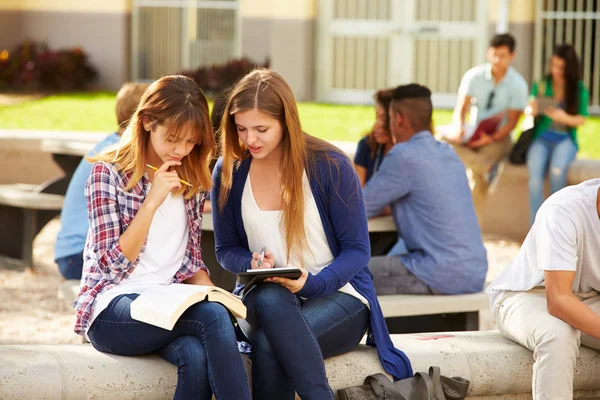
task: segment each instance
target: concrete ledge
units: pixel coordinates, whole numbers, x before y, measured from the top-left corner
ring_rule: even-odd
[[[368,228],[369,232],[393,232],[397,231],[394,220],[392,216],[385,216],[383,217],[376,217],[368,220]],[[202,229],[204,231],[214,231],[212,216],[212,212],[203,212]]]
[[[0,346],[0,398],[64,400],[90,398],[97,400],[106,399],[172,399],[176,381],[176,368],[156,356],[130,357],[113,356],[98,352],[89,345],[24,345]],[[530,399],[533,358],[530,351],[504,338],[497,331],[485,332],[466,332],[446,334],[393,335],[395,346],[405,351],[412,361],[414,370],[426,370],[431,364],[440,366],[443,374],[450,376],[461,376],[471,381],[470,398],[485,399],[499,398]],[[326,365],[331,386],[335,390],[348,386],[361,384],[365,376],[375,372],[383,372],[375,350],[361,345],[350,353],[327,360]],[[575,388],[582,397],[600,394],[600,380],[596,379],[600,371],[600,353],[583,347],[576,367]],[[247,368],[250,362],[245,358]]]
[[[530,228],[529,217],[528,168],[524,165],[519,166],[506,163],[504,170],[495,191],[489,195],[485,207],[481,224],[483,233],[493,234],[519,241],[524,240]],[[575,185],[589,179],[600,178],[600,160],[575,160],[570,166],[568,172],[568,185]],[[546,196],[550,185],[546,184]]]
[[[380,295],[378,298],[383,314],[387,318],[396,317],[456,313],[472,312],[476,312],[489,307],[489,297],[483,292],[479,293],[460,295]]]
[[[40,210],[61,210],[64,202],[64,196],[55,194],[41,193],[36,190],[36,185],[18,184],[13,185],[0,185],[0,205],[29,209]]]

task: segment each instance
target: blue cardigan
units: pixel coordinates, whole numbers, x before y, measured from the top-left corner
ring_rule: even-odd
[[[323,297],[336,291],[349,282],[363,296],[368,300],[370,307],[370,328],[366,343],[370,346],[376,346],[381,364],[387,372],[397,379],[403,379],[414,375],[408,356],[393,346],[375,291],[371,274],[367,265],[370,258],[370,246],[367,221],[360,183],[352,165],[345,155],[329,151],[328,156],[337,162],[338,166],[332,165],[323,157],[317,157],[316,166],[308,171],[311,189],[314,197],[331,251],[335,258],[333,262],[316,275],[309,274],[305,285],[298,295],[307,299]],[[235,274],[249,269],[252,257],[243,223],[241,201],[251,162],[251,157],[238,163],[228,200],[220,213],[217,206],[219,197],[222,169],[222,157],[218,161],[213,172],[213,188],[211,194],[214,206],[213,219],[217,259],[224,268]]]

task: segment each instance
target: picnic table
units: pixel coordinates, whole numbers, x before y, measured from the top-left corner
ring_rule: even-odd
[[[12,186],[12,193],[21,193],[21,202],[14,202],[9,205],[3,202],[2,191],[9,189],[0,187],[0,221],[10,221],[11,229],[0,229],[0,254],[5,254],[11,257],[21,259],[30,265],[32,260],[31,251],[34,238],[49,221],[59,215],[62,207],[61,196],[64,196],[74,172],[82,159],[106,134],[77,134],[78,139],[74,141],[73,134],[43,132],[39,134],[34,133],[25,136],[39,141],[39,148],[42,152],[51,154],[53,161],[62,169],[63,175],[52,179],[36,187]],[[222,268],[217,261],[214,252],[215,245],[211,213],[205,213],[203,220],[203,232],[201,242],[203,253],[203,259],[216,285],[232,290],[235,283],[234,276]],[[385,255],[397,241],[397,233],[392,217],[381,217],[369,221],[369,229],[372,246],[372,255]],[[355,145],[335,142],[335,144],[352,157]],[[59,197],[46,198],[36,203],[35,196],[30,193],[34,193],[41,199],[41,195],[54,195]],[[3,138],[0,131],[0,141]]]
[[[61,132],[57,135],[52,133],[31,131],[21,132],[1,131],[0,140],[22,141],[25,147],[35,149],[37,145],[42,152],[50,153],[54,162],[62,171],[63,175],[48,180],[38,185],[15,184],[5,185],[0,185],[0,220],[3,226],[0,230],[0,254],[23,261],[28,267],[33,265],[32,254],[33,240],[48,222],[60,214],[66,191],[73,174],[84,154],[95,145],[95,141],[82,141],[74,142],[71,135]],[[45,136],[54,137],[53,139],[44,139]],[[96,140],[96,135],[90,139]]]

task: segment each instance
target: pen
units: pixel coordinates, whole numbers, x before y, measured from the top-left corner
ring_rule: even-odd
[[[180,182],[188,186],[193,187],[193,185],[186,181],[181,179],[179,179]],[[155,171],[159,171],[157,170],[159,169],[149,164],[146,164],[147,167]]]
[[[258,267],[261,267],[264,259],[264,255],[266,250],[266,246],[263,246],[260,253],[260,259],[258,261]]]

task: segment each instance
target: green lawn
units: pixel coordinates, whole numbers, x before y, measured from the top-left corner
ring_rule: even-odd
[[[111,92],[97,92],[91,93],[57,95],[0,108],[0,129],[36,129],[109,132],[115,130],[116,125],[115,112],[115,94]],[[299,110],[304,130],[313,135],[329,140],[356,142],[367,131],[373,122],[374,110],[369,106],[330,105],[311,103],[299,103]],[[597,138],[600,133],[600,118],[590,118],[578,133],[581,151],[578,157],[600,159],[600,142]],[[451,111],[437,109],[434,113],[434,122],[439,125],[451,122]]]

